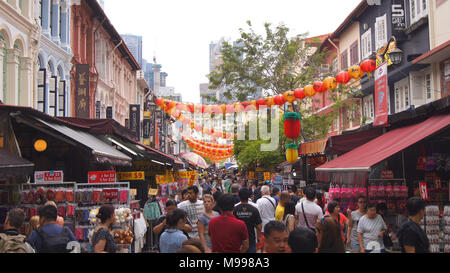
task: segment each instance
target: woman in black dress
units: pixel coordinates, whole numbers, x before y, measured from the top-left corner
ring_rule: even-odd
[[[115,210],[113,206],[109,205],[106,205],[101,207],[96,217],[100,219],[101,223],[95,228],[95,232],[92,238],[92,242],[93,248],[94,253],[115,253],[117,248],[113,237],[109,231],[111,225],[115,223]]]

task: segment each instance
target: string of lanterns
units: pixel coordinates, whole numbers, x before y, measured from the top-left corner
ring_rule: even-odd
[[[190,120],[182,112],[209,114],[222,114],[251,111],[274,106],[282,106],[287,103],[291,104],[297,100],[303,100],[306,98],[311,98],[317,94],[322,94],[326,92],[335,90],[339,84],[343,86],[347,84],[353,79],[358,80],[363,77],[365,73],[369,74],[376,70],[376,60],[368,59],[361,62],[360,65],[354,65],[347,70],[339,73],[334,77],[327,77],[322,81],[318,80],[313,83],[297,89],[293,91],[286,91],[285,93],[248,102],[238,102],[233,104],[223,105],[203,105],[188,103],[183,103],[157,98],[155,103],[170,115],[184,124],[189,125],[196,131],[216,137],[231,140],[235,139],[235,134],[228,133],[203,126]],[[288,112],[284,114],[285,136],[293,141],[300,136],[301,126],[301,114],[293,112]],[[227,157],[230,152],[231,147],[228,147],[229,150],[223,149],[219,152],[213,144],[209,145],[202,143],[196,143],[191,140],[187,142],[199,155],[207,157],[209,156],[217,158],[222,153],[222,157]],[[286,153],[287,161],[294,164],[298,159],[298,145],[294,143],[286,145]]]
[[[215,148],[205,145],[203,145],[192,140],[187,138],[183,137],[183,140],[187,143],[189,147],[197,151],[199,151],[208,155],[214,156],[218,156],[222,157],[225,156],[232,157],[234,152],[234,148],[233,147],[227,148]]]

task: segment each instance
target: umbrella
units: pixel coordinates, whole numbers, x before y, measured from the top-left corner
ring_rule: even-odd
[[[180,154],[180,157],[185,159],[190,162],[204,169],[206,169],[208,166],[205,160],[199,155],[195,153],[189,152],[187,153]]]

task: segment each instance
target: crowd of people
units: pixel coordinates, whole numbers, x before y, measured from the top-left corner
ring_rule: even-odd
[[[175,217],[171,226],[166,225],[168,229],[159,238],[160,253],[180,253],[191,252],[193,248],[202,253],[369,253],[386,253],[386,246],[392,246],[384,216],[386,205],[369,203],[363,196],[358,199],[358,209],[354,211],[349,210],[342,212],[338,201],[325,202],[320,193],[310,186],[303,189],[291,186],[288,191],[282,191],[269,182],[253,183],[232,175],[225,175],[221,177],[213,176],[203,177],[199,185],[190,187],[182,193],[180,199],[169,203],[179,213],[171,213],[170,208],[166,205],[168,213],[166,217]],[[403,253],[428,252],[430,244],[426,235],[419,225],[424,213],[426,202],[418,198],[411,198],[408,202],[409,219],[402,226],[398,235]],[[156,235],[160,234],[160,226],[153,229]],[[186,242],[190,242],[191,248],[185,248]],[[179,230],[176,235],[174,230]]]
[[[341,212],[339,202],[333,201],[324,204],[324,200],[315,188],[308,186],[301,190],[292,185],[288,191],[281,191],[269,182],[253,183],[239,177],[229,175],[220,177],[216,176],[205,176],[198,185],[187,188],[165,203],[164,214],[156,222],[152,230],[157,239],[157,247],[160,253],[344,253],[348,252],[371,253],[385,253],[388,240],[387,229],[383,216],[386,209],[384,205],[368,203],[365,197],[358,198],[358,210]],[[13,209],[9,211],[5,224],[5,232],[0,235],[0,253],[45,253],[68,252],[72,250],[70,243],[76,241],[74,235],[64,224],[64,220],[58,216],[56,205],[49,201],[38,210],[38,216],[30,220],[30,227],[25,235],[19,233],[25,219],[25,212],[20,209]],[[419,225],[424,216],[426,202],[419,198],[410,198],[407,204],[409,219],[401,226],[398,236],[403,253],[429,253],[430,244],[426,235]],[[99,220],[91,240],[93,253],[114,253],[118,249],[110,232],[115,220],[115,211],[112,206],[106,205],[101,207],[97,216]]]

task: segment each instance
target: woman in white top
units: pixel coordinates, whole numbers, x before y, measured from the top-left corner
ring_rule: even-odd
[[[386,253],[383,241],[383,236],[387,229],[387,227],[382,217],[376,213],[376,204],[369,203],[367,207],[367,214],[360,219],[357,230],[358,234],[358,238],[360,246],[360,253]]]

